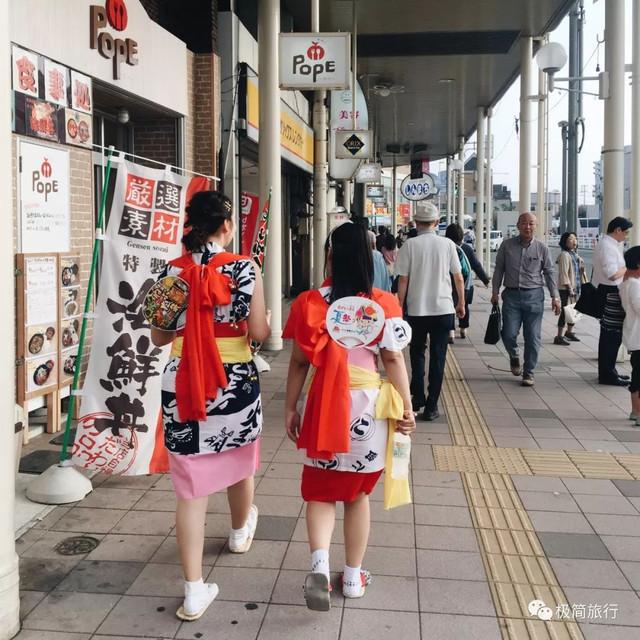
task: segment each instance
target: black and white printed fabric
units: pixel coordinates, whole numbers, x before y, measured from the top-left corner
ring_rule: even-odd
[[[339,471],[371,473],[379,471],[384,468],[386,447],[388,432],[387,420],[375,420],[375,408],[379,393],[378,389],[351,389],[350,394],[351,403],[350,410],[350,453],[337,454],[332,461],[305,458],[305,465]],[[387,318],[385,322],[382,339],[375,345],[348,350],[349,365],[372,369],[375,365],[380,349],[399,352],[409,344],[411,337],[411,327],[401,318]],[[329,288],[319,290],[328,301]]]
[[[258,438],[261,432],[263,419],[258,373],[253,362],[224,364],[229,386],[218,390],[217,398],[206,403],[207,418],[203,421],[180,422],[175,395],[176,376],[180,357],[171,357],[164,371],[162,382],[162,407],[165,441],[165,445],[170,452],[183,455],[192,454],[218,453],[250,444]],[[247,259],[219,267],[219,271],[233,280],[234,286],[231,304],[215,307],[212,321],[228,323],[246,320],[248,316],[255,283],[255,273],[252,263]],[[208,243],[201,252],[192,254],[195,262],[206,264],[212,256],[222,251],[222,247],[214,243]],[[163,275],[179,275],[179,268],[168,265]],[[186,320],[182,316],[178,321],[178,329],[184,328]]]

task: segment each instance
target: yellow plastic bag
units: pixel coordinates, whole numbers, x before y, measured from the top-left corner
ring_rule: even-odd
[[[403,405],[401,397],[389,381],[383,381],[381,386],[378,400],[376,406],[376,419],[388,418],[388,436],[385,461],[384,496],[384,509],[388,510],[402,505],[411,504],[412,501],[408,477],[401,479],[393,479],[391,475],[393,452],[393,438],[397,420],[402,419],[403,415]]]

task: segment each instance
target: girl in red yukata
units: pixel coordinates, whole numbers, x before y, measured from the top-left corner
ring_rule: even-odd
[[[378,360],[382,363],[392,387],[387,387],[403,408],[403,419],[395,422],[396,430],[408,435],[415,430],[408,379],[402,351],[410,342],[411,329],[404,320],[396,296],[372,287],[373,273],[372,255],[365,229],[358,224],[345,223],[332,231],[327,242],[327,279],[321,288],[303,293],[294,301],[283,336],[294,340],[287,381],[285,418],[287,434],[306,454],[302,475],[301,492],[306,503],[306,518],[311,557],[311,571],[305,579],[305,599],[310,609],[327,611],[330,607],[330,578],[329,549],[335,522],[336,502],[344,502],[344,533],[346,560],[342,576],[342,591],[345,598],[361,598],[371,576],[361,568],[368,541],[370,525],[369,498],[384,468],[388,434],[388,419],[378,418],[381,381],[378,372]],[[338,299],[359,295],[372,300],[384,313],[382,331],[368,344],[348,349],[328,335],[326,318],[329,306]],[[310,365],[315,368],[301,417],[297,408]]]

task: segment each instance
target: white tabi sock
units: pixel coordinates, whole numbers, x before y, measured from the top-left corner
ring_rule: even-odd
[[[329,553],[327,549],[317,549],[311,553],[311,571],[314,573],[322,573],[326,575],[328,580],[330,579],[329,557]]]

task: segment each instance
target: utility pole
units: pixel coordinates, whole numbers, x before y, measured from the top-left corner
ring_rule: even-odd
[[[562,141],[562,188],[559,233],[561,234],[567,231],[568,226],[567,219],[567,201],[568,151],[569,123],[566,121],[562,121],[557,125],[561,127]]]
[[[521,70],[520,116],[519,179],[519,210],[521,214],[531,211],[531,117],[532,110],[531,105],[532,63],[532,37],[526,36],[521,38],[520,43]]]
[[[582,81],[571,79],[569,83],[568,108],[568,129],[567,133],[568,141],[566,210],[564,231],[577,231],[578,219],[577,213],[578,207],[578,129],[581,125],[582,113]],[[577,0],[570,12],[569,68],[569,78],[580,78],[582,71],[582,35],[584,10],[583,5],[583,0]]]

